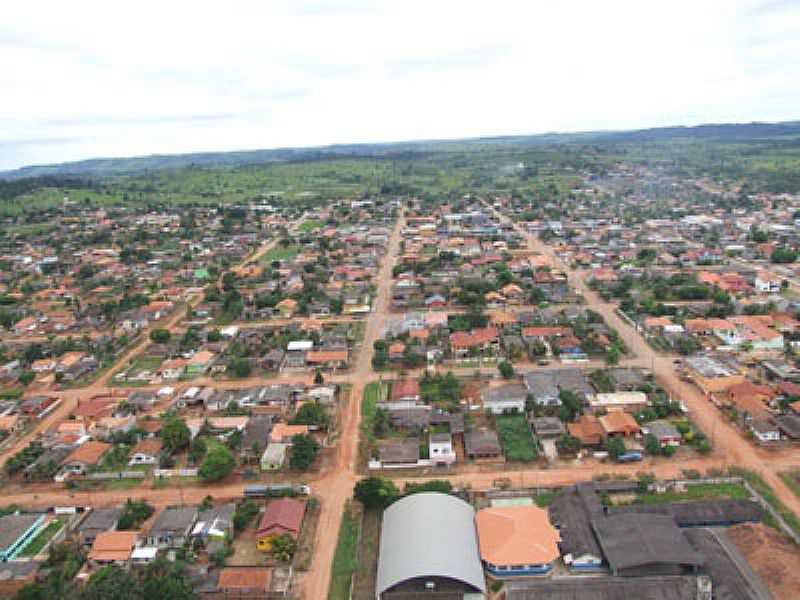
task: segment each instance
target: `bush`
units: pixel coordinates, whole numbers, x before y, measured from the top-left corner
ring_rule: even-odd
[[[229,449],[224,446],[216,445],[208,451],[205,458],[198,471],[198,475],[203,481],[210,482],[215,482],[225,478],[232,472],[236,465],[235,458]]]
[[[320,449],[319,443],[311,436],[307,434],[293,435],[290,462],[290,469],[304,471],[310,468],[314,461]]]
[[[163,344],[168,343],[171,337],[171,334],[169,330],[162,328],[158,328],[150,331],[150,339],[155,343],[159,344]]]

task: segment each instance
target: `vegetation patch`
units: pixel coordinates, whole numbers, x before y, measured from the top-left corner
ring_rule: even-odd
[[[530,461],[535,460],[538,456],[538,451],[532,435],[528,427],[525,417],[522,415],[503,415],[496,418],[497,429],[506,459],[513,461]]]
[[[360,527],[358,518],[349,502],[345,507],[339,533],[337,545],[333,560],[330,587],[328,595],[328,600],[349,600],[353,575],[358,567],[357,552]]]
[[[57,518],[50,521],[24,548],[20,554],[23,557],[33,557],[39,554],[45,546],[64,526],[64,522]]]

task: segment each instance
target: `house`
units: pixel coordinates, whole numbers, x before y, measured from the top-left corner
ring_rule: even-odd
[[[212,363],[215,357],[214,353],[207,350],[201,350],[192,356],[185,364],[185,371],[187,376],[191,376],[200,375],[206,372],[206,371]]]
[[[162,448],[162,441],[158,438],[145,438],[136,444],[131,451],[128,464],[129,466],[142,465],[154,465],[158,464]]]
[[[551,572],[554,562],[561,556],[558,544],[561,540],[559,533],[550,522],[547,511],[537,506],[523,506],[492,507],[479,510],[475,518],[481,558],[489,574],[496,578],[543,575]]]
[[[297,310],[298,305],[297,301],[291,298],[285,298],[276,304],[275,308],[279,313],[282,318],[287,319],[292,317]]]
[[[46,518],[44,514],[20,514],[11,514],[0,517],[0,562],[5,562],[14,558],[25,545],[36,535]]]
[[[585,375],[579,368],[564,368],[529,372],[522,377],[528,392],[538,406],[559,406],[561,402],[559,396],[561,391],[569,391],[575,394],[585,402],[593,396],[594,392]]]
[[[257,546],[260,551],[269,551],[273,540],[277,537],[283,535],[288,535],[297,541],[299,537],[306,507],[304,501],[288,497],[284,497],[269,502],[263,515],[256,533]]]
[[[309,432],[309,427],[306,425],[290,425],[283,422],[279,422],[273,426],[272,430],[270,433],[270,444],[275,443],[281,443],[291,445],[292,439],[295,435],[307,435]]]
[[[270,588],[271,576],[271,570],[263,567],[225,567],[220,572],[216,587],[216,591],[226,597],[256,598],[265,597]]]
[[[101,459],[112,446],[108,443],[97,441],[87,441],[75,449],[66,457],[62,463],[62,468],[68,473],[80,475],[85,474],[89,468],[96,466],[100,463]]]
[[[591,412],[596,413],[606,411],[623,411],[635,413],[645,409],[649,405],[646,393],[635,391],[600,393],[589,399],[589,407]]]
[[[421,392],[419,382],[415,379],[406,378],[396,380],[392,382],[390,395],[387,401],[378,402],[378,407],[388,410],[393,411],[413,408],[420,404],[421,396]]]
[[[128,564],[132,553],[137,544],[139,533],[135,531],[106,531],[97,534],[90,551],[88,555],[88,560],[95,566],[106,566],[110,565],[125,566]]]
[[[782,282],[781,278],[767,271],[759,271],[755,276],[753,284],[756,292],[762,294],[775,294],[781,291]]]
[[[146,537],[146,546],[175,549],[182,547],[187,542],[198,515],[196,507],[186,506],[188,507],[167,507],[157,516]]]
[[[429,456],[431,461],[436,465],[450,465],[456,461],[456,455],[453,446],[452,436],[451,433],[431,433],[429,439]]]
[[[658,421],[654,421],[648,424],[648,433],[657,439],[661,447],[672,446],[678,446],[681,444],[682,438],[681,434],[673,424],[668,421],[660,420]]]
[[[253,415],[248,421],[242,433],[240,441],[240,456],[243,462],[256,461],[267,446],[269,442],[269,436],[273,426],[273,420],[271,416],[265,415]]]
[[[316,366],[327,369],[339,369],[347,367],[348,357],[348,352],[345,348],[341,350],[313,350],[306,353],[306,362],[310,365]]]
[[[514,383],[510,383],[495,387],[491,387],[482,393],[482,402],[484,409],[490,411],[494,414],[501,414],[509,412],[513,412],[524,413],[528,391],[525,385]]]
[[[464,434],[464,439],[466,456],[471,459],[499,459],[502,455],[502,450],[496,432],[488,430],[474,430]]]
[[[262,471],[272,471],[281,469],[285,463],[287,451],[290,446],[288,443],[274,442],[270,442],[266,447],[260,459],[260,467]]]
[[[420,458],[420,439],[412,437],[398,440],[381,440],[378,444],[378,457],[381,467],[399,467],[416,466]]]
[[[228,538],[232,539],[234,534],[233,519],[237,506],[233,503],[227,503],[217,507],[213,507],[200,512],[191,534],[192,539],[201,541],[209,551],[209,543],[215,541],[221,542]]]
[[[101,533],[115,530],[119,519],[122,514],[122,509],[118,507],[112,507],[108,508],[97,508],[89,511],[87,515],[78,525],[75,529],[77,535],[80,543],[84,546],[89,547],[93,545],[96,537]]]
[[[451,495],[432,492],[426,492],[407,496],[395,502],[384,511],[382,520],[375,593],[376,600],[387,600],[394,597],[417,598],[460,598],[483,597],[486,593],[486,584],[479,553],[475,525],[475,514],[471,505]]]
[[[497,345],[498,341],[498,330],[493,327],[485,327],[487,328],[475,329],[468,333],[459,331],[451,334],[449,339],[452,351],[457,356],[465,356],[471,351],[484,351]]]
[[[775,420],[765,415],[761,415],[752,419],[748,423],[748,427],[751,432],[757,441],[763,443],[779,441],[781,436],[779,427]]]
[[[641,430],[635,418],[629,413],[621,411],[613,411],[598,418],[600,424],[606,437],[630,437],[641,434]]]
[[[567,429],[570,436],[580,439],[582,446],[595,447],[601,446],[605,438],[605,431],[596,416],[592,415],[581,415],[576,422],[567,424]]]
[[[536,436],[541,439],[560,439],[566,432],[564,425],[560,419],[556,417],[531,417],[530,422]]]

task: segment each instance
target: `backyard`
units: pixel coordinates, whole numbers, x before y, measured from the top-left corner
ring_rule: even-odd
[[[533,437],[528,426],[525,416],[521,415],[504,415],[496,417],[496,424],[497,430],[506,459],[512,461],[534,461],[538,456],[538,451]]]

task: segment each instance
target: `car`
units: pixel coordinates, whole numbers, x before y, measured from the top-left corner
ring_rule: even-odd
[[[550,361],[546,359],[541,359],[537,361],[537,365],[542,366],[546,366],[550,364]]]

